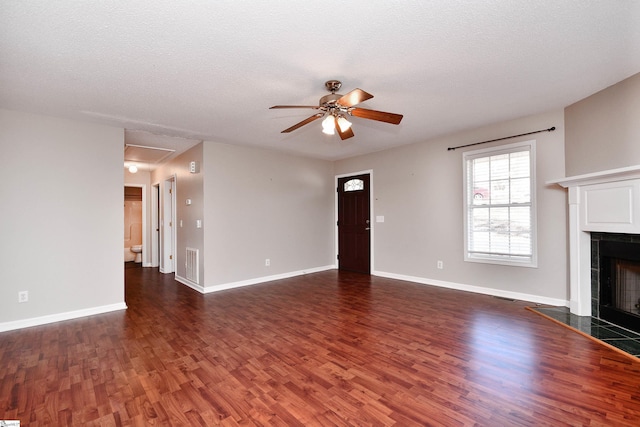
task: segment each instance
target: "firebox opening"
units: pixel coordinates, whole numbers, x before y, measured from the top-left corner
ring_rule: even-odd
[[[640,333],[640,244],[628,242],[606,241],[601,241],[599,250],[600,264],[600,280],[599,317],[603,319]]]

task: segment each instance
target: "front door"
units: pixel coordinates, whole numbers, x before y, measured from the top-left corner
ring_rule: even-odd
[[[370,231],[371,227],[370,218],[370,174],[338,178],[338,261],[339,269],[370,274]]]

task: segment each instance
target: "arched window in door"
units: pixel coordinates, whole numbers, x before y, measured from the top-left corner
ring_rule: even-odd
[[[353,191],[364,190],[364,181],[361,179],[352,179],[344,183],[344,191],[347,192]]]

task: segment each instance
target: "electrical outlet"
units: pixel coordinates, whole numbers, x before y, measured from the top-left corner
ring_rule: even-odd
[[[265,259],[265,266],[270,266],[270,259]]]
[[[439,260],[437,262],[437,268],[439,269],[443,269],[443,261]]]
[[[28,291],[20,291],[18,294],[18,302],[21,303],[28,302]]]

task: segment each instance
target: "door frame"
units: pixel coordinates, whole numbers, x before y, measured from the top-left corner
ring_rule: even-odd
[[[176,246],[176,226],[175,222],[176,214],[176,195],[177,179],[175,174],[164,180],[163,184],[161,207],[161,217],[160,226],[161,224],[160,239],[161,253],[159,271],[166,274],[175,272],[176,260],[175,248]],[[171,222],[168,227],[167,222]]]
[[[152,184],[151,199],[151,209],[152,211],[150,232],[151,230],[151,267],[159,267],[160,249],[160,183],[158,182]]]
[[[375,227],[373,218],[374,206],[373,187],[374,189],[373,169],[365,170],[335,175],[334,182],[335,195],[334,204],[334,224],[335,228],[334,237],[334,258],[335,262],[334,267],[339,268],[338,256],[339,252],[339,234],[338,225],[337,225],[339,216],[338,207],[338,180],[341,178],[363,175],[369,175],[369,214],[371,231],[370,229],[370,274],[373,274],[375,270],[374,243]]]

